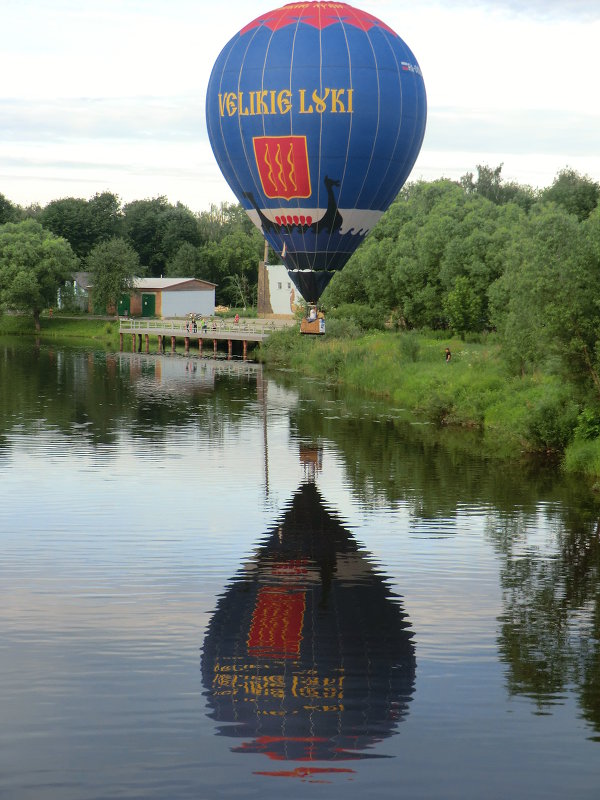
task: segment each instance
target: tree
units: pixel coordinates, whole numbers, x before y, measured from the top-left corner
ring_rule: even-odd
[[[22,211],[10,201],[2,194],[0,192],[0,225],[9,222],[17,222],[22,216]]]
[[[227,234],[218,242],[212,241],[200,248],[201,270],[196,276],[217,284],[217,301],[229,305],[241,304],[248,305],[252,303],[258,280],[258,263],[264,251],[264,241],[259,231],[253,226],[253,230],[249,234],[237,229]]]
[[[468,279],[464,276],[458,276],[455,281],[453,287],[444,300],[443,306],[451,329],[463,336],[466,332],[480,330],[482,326],[481,316],[482,312],[480,299],[474,292]]]
[[[65,239],[70,243],[73,250],[79,258],[85,258],[94,244],[93,240],[90,210],[86,200],[79,198],[65,198],[52,201],[43,209],[39,217],[41,224],[56,235]]]
[[[542,192],[541,197],[543,201],[559,203],[569,213],[575,215],[581,221],[587,218],[597,206],[600,198],[600,184],[570,168],[567,168],[559,172],[552,185]]]
[[[131,245],[124,240],[116,237],[99,244],[92,250],[87,259],[87,268],[92,274],[92,293],[94,308],[116,308],[121,295],[131,289],[134,277],[139,270],[139,257]]]
[[[107,191],[96,195],[88,201],[80,198],[64,198],[50,202],[37,216],[43,226],[69,241],[74,251],[81,259],[85,259],[95,245],[119,234],[121,219],[120,202],[117,196]]]
[[[99,243],[121,235],[122,219],[121,202],[118,196],[109,192],[98,193],[88,201],[88,206],[90,214],[91,234],[91,239],[94,245]]]
[[[504,183],[501,175],[503,163],[493,169],[486,165],[477,165],[477,177],[476,181],[472,172],[466,173],[460,180],[460,184],[468,194],[477,194],[489,200],[498,206],[508,203],[514,203],[528,211],[536,200],[536,193],[530,186],[518,184],[514,182]]]
[[[43,308],[55,306],[58,289],[72,274],[77,269],[78,261],[69,243],[63,239],[46,230],[35,220],[30,219],[19,223],[8,223],[0,228],[0,301],[10,308],[32,311],[36,330],[40,330],[40,314]]]
[[[198,248],[188,242],[184,242],[179,248],[177,252],[169,261],[166,266],[166,275],[170,277],[197,277],[200,269],[200,253]]]
[[[181,204],[174,206],[168,203],[167,199],[162,196],[158,198],[135,201],[124,206],[123,228],[124,236],[138,254],[142,265],[148,268],[149,273],[154,276],[160,276],[166,272],[167,264],[176,254],[184,241],[198,247],[202,241],[198,221],[191,211]]]
[[[600,290],[598,280],[600,265],[600,211],[596,211],[583,223],[559,206],[552,204],[539,204],[522,226],[514,231],[513,245],[508,250],[505,272],[490,289],[492,316],[501,335],[508,360],[523,372],[528,368],[546,364],[553,358],[573,387],[586,394],[591,391],[600,399],[600,378],[597,360],[600,343]]]
[[[226,234],[238,229],[248,233],[255,227],[241,205],[224,202],[219,205],[212,204],[209,211],[200,212],[197,216],[199,228],[203,242],[220,241]]]

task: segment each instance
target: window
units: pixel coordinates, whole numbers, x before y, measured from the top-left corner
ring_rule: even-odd
[[[282,283],[280,282],[278,282],[278,289],[281,290],[282,288]]]

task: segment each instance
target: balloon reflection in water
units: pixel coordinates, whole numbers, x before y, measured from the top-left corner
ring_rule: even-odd
[[[298,490],[280,524],[267,538],[220,599],[210,623],[203,647],[202,674],[212,718],[219,723],[218,734],[245,740],[233,752],[263,753],[272,759],[307,762],[352,760],[382,757],[370,751],[377,742],[393,734],[406,713],[414,690],[416,659],[409,624],[399,602],[348,531],[328,512],[314,484],[305,482]],[[261,774],[300,776],[350,770],[303,768]]]

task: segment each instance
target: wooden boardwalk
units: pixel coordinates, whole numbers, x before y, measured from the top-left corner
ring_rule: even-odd
[[[227,341],[228,355],[232,355],[233,341],[242,341],[243,357],[246,358],[248,342],[260,343],[278,328],[273,321],[253,320],[246,320],[236,323],[232,320],[219,320],[209,319],[203,326],[202,321],[198,322],[195,330],[192,322],[179,320],[120,319],[120,350],[123,351],[125,336],[131,337],[131,350],[142,352],[142,343],[145,343],[145,352],[149,352],[150,336],[158,338],[158,352],[165,352],[165,337],[170,343],[171,352],[176,352],[177,339],[184,340],[185,352],[189,352],[191,342],[197,343],[198,351],[202,354],[204,342],[212,342],[214,355],[216,355],[218,342]]]

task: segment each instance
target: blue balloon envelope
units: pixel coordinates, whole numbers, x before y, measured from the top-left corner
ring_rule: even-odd
[[[341,2],[292,3],[260,16],[240,30],[223,49],[213,68],[207,91],[206,109],[209,138],[218,164],[240,203],[284,262],[295,285],[307,301],[316,302],[336,270],[341,269],[396,196],[412,170],[422,144],[426,121],[426,93],[420,68],[411,50],[393,30],[371,15]]]

